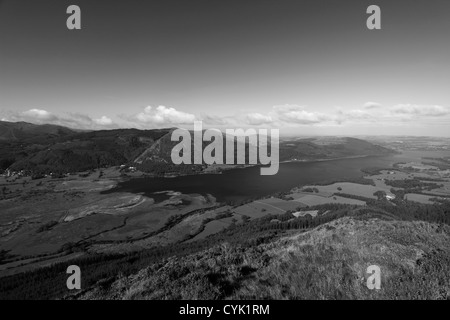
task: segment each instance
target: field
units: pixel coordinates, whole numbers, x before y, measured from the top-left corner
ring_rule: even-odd
[[[99,243],[93,244],[90,248],[89,252],[102,253],[123,252],[138,251],[147,248],[181,242],[191,242],[200,239],[202,239],[210,234],[217,233],[230,225],[233,217],[220,218],[227,213],[232,207],[226,206],[220,206],[222,207],[211,209],[205,209],[204,212],[198,212],[193,214],[189,214],[171,227],[165,230],[148,237],[130,242],[118,243]]]
[[[125,192],[105,192],[115,187],[124,177],[114,168],[104,169],[53,179],[49,177],[33,180],[28,177],[0,177],[0,186],[4,191],[0,206],[1,211],[0,220],[0,276],[28,270],[54,262],[67,260],[74,255],[98,253],[126,253],[179,243],[189,243],[204,239],[235,225],[242,225],[269,215],[282,216],[288,213],[301,217],[308,213],[314,217],[319,213],[315,206],[349,205],[363,207],[370,201],[375,201],[380,196],[374,194],[381,191],[395,199],[390,190],[397,192],[403,189],[390,187],[391,181],[415,181],[414,192],[406,192],[404,200],[426,204],[433,204],[432,198],[450,196],[450,180],[439,171],[425,167],[413,171],[406,169],[381,170],[377,174],[364,176],[376,185],[352,182],[338,182],[327,185],[311,185],[299,186],[282,195],[272,196],[233,206],[217,203],[212,194],[183,194],[176,191],[164,191],[166,200],[157,201],[150,196]],[[420,188],[422,182],[425,187],[431,183],[439,184],[439,188]],[[132,172],[136,177],[143,174],[138,172]]]
[[[114,187],[119,180],[112,170],[105,175],[95,172],[85,177],[71,176],[60,179],[47,178],[34,180],[24,178],[6,179],[2,176],[4,184],[8,191],[6,196],[0,203],[0,249],[7,253],[0,262],[0,276],[21,265],[36,266],[55,260],[60,261],[71,254],[74,248],[85,248],[89,251],[98,244],[110,244],[131,243],[164,232],[170,222],[179,220],[195,211],[211,207],[216,205],[214,197],[207,195],[193,195],[177,194],[162,202],[155,204],[154,199],[141,195],[125,193],[101,193]],[[189,224],[177,226],[182,241],[189,232]]]
[[[364,205],[367,203],[366,202],[359,200],[347,198],[341,196],[321,197],[323,196],[312,195],[308,194],[298,198],[294,201],[300,203],[306,206],[313,206],[325,204],[334,204],[332,203],[341,204],[360,205]]]
[[[435,196],[430,196],[421,194],[407,193],[409,194],[405,194],[405,199],[409,201],[417,202],[425,204],[431,204],[434,202],[429,200],[432,198],[435,198]]]
[[[424,191],[424,193],[428,193],[437,195],[442,196],[450,196],[450,182],[446,181],[448,182],[438,182],[443,185],[443,186],[439,188],[433,189],[430,191]]]
[[[330,185],[322,186],[305,186],[305,188],[317,188],[321,192],[325,192],[329,194],[338,193],[343,193],[355,195],[367,198],[377,199],[373,194],[381,189],[370,185],[364,185],[353,183],[343,182],[336,183]]]
[[[292,213],[293,216],[298,217],[302,217],[307,215],[308,214],[312,216],[310,217],[316,217],[318,214],[319,210],[307,210],[305,211],[299,211]]]
[[[254,219],[269,214],[280,214],[284,213],[288,210],[295,210],[303,205],[297,203],[276,198],[268,198],[254,201],[250,203],[238,207],[232,210],[238,214],[248,216]]]
[[[230,224],[222,220],[213,220],[215,221],[208,222],[205,226],[204,230],[198,234],[193,238],[189,241],[191,242],[203,239],[209,236],[210,235],[217,233],[226,228],[230,225]]]

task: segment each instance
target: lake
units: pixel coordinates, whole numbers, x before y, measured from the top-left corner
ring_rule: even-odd
[[[401,154],[379,157],[370,157],[321,161],[281,163],[277,174],[270,176],[261,176],[259,167],[250,167],[225,171],[221,174],[205,174],[167,178],[137,178],[122,182],[115,188],[107,192],[119,191],[123,192],[142,193],[158,202],[167,199],[170,195],[161,191],[173,191],[188,194],[194,193],[203,194],[211,194],[219,201],[231,201],[238,202],[292,189],[294,187],[331,181],[343,181],[363,176],[361,169],[372,167],[387,168],[398,162],[420,161],[422,157],[436,157],[449,156],[449,152],[425,151],[406,151]]]

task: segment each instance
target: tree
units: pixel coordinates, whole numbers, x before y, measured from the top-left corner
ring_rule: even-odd
[[[380,191],[376,191],[373,195],[377,197],[378,200],[381,200],[385,198],[386,196],[386,192],[382,191],[378,190]]]

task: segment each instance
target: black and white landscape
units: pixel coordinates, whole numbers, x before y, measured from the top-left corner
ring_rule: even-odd
[[[199,300],[372,299],[450,299],[450,97],[448,93],[450,68],[450,26],[448,1],[312,1],[226,1],[220,0],[164,1],[4,1],[0,1],[0,299],[101,299]],[[213,142],[226,147],[229,130],[279,130],[279,143],[269,140],[270,156],[278,155],[276,174],[262,175],[263,158],[259,152],[256,164],[250,162],[250,150],[257,150],[251,135],[237,143],[231,154],[224,148],[216,163],[195,162],[195,139],[185,144],[190,163],[174,164],[173,153],[179,142],[172,137],[180,128],[193,137],[210,129],[223,134]],[[367,7],[377,5],[381,11],[381,29],[369,29]],[[81,271],[80,288],[70,288],[68,266],[77,266]],[[69,29],[70,5],[79,7],[80,28]],[[199,143],[202,154],[212,142],[204,139]],[[381,285],[372,279],[372,268],[378,269]],[[245,163],[239,163],[238,148],[246,153]],[[194,123],[202,123],[204,131],[194,131]]]

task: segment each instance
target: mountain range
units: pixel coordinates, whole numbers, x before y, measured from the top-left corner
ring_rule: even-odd
[[[39,125],[23,122],[8,122],[0,121],[0,170],[9,169],[15,171],[23,170],[35,173],[59,173],[76,172],[126,164],[138,167],[144,171],[151,172],[156,171],[160,172],[173,171],[175,167],[171,162],[171,150],[179,141],[171,141],[171,133],[174,128],[142,130],[134,129],[123,129],[88,131],[78,131],[64,127],[46,124]],[[329,159],[360,156],[374,156],[391,154],[392,150],[356,138],[340,137],[322,137],[301,139],[285,140],[280,142],[279,155],[280,161]],[[210,143],[203,143],[203,147]]]

